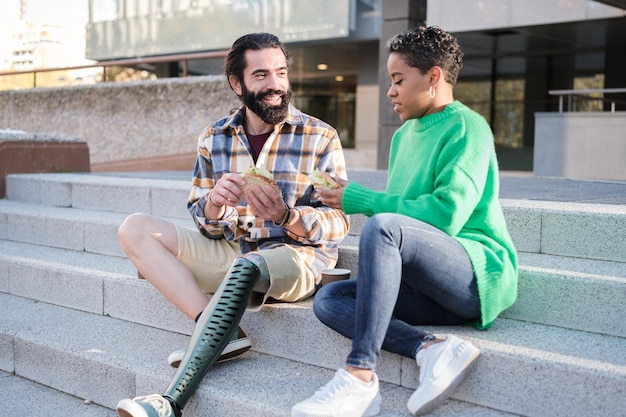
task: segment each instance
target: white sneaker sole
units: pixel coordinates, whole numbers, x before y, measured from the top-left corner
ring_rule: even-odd
[[[251,341],[247,338],[242,338],[229,342],[216,362],[216,363],[225,361],[241,355],[251,348]],[[175,368],[178,368],[185,354],[185,349],[181,349],[171,353],[167,358],[169,365]]]
[[[440,391],[432,383],[430,387],[424,387],[421,391],[420,387],[413,393],[408,402],[407,406],[412,415],[417,416],[423,415],[429,413],[442,404],[468,374],[480,353],[479,349],[474,346],[469,342],[465,341],[460,347],[466,344],[463,350],[460,354],[449,366],[445,373],[439,376],[439,378],[445,378],[446,374],[457,373],[451,380],[450,384],[444,389]],[[422,401],[425,395],[432,398],[426,402]],[[430,393],[424,389],[428,390],[430,388]]]
[[[376,396],[368,407],[364,413],[362,417],[372,417],[380,415],[382,398],[381,397],[380,392],[378,392]]]

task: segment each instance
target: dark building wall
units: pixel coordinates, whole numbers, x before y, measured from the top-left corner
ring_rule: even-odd
[[[426,10],[427,0],[382,0],[382,9],[381,35],[379,47],[379,83],[380,87],[379,110],[379,126],[377,164],[377,169],[384,169],[388,168],[389,149],[393,133],[401,125],[401,121],[393,111],[387,94],[388,77],[386,67],[388,55],[386,48],[386,41],[396,34],[425,23],[426,19]]]

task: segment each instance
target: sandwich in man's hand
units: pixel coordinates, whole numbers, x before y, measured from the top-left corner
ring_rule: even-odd
[[[246,183],[242,188],[244,192],[248,191],[255,185],[268,185],[274,188],[278,193],[282,195],[281,191],[274,179],[274,177],[272,173],[265,169],[251,166],[242,173],[242,177],[245,179]]]
[[[324,188],[333,189],[337,189],[342,186],[334,180],[328,173],[320,171],[316,169],[309,175],[309,179],[313,184]]]

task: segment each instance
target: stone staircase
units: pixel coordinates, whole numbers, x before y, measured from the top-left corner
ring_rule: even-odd
[[[20,174],[7,177],[7,198],[0,201],[0,386],[9,402],[0,415],[32,417],[43,416],[113,417],[115,404],[122,398],[164,392],[174,372],[164,360],[172,350],[186,346],[193,325],[144,280],[137,279],[137,272],[121,252],[115,231],[127,214],[141,210],[193,227],[185,208],[189,180],[98,174]],[[626,205],[576,203],[502,199],[508,225],[520,255],[520,299],[486,332],[467,327],[430,328],[437,333],[451,332],[473,341],[482,351],[473,371],[443,406],[431,416],[626,416]],[[262,417],[288,416],[292,404],[307,397],[331,378],[335,369],[343,365],[350,343],[320,323],[311,311],[312,300],[291,304],[270,304],[257,313],[245,313],[242,324],[253,343],[253,349],[241,357],[212,368],[185,409],[184,416]],[[383,400],[382,417],[409,416],[405,404],[418,382],[418,370],[414,361],[384,352],[379,363]],[[349,268],[356,277],[358,236],[365,218],[353,215],[351,233],[341,248],[339,266]],[[350,177],[369,186],[382,186],[385,178],[377,173],[357,172]]]

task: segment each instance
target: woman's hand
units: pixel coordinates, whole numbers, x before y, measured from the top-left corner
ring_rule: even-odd
[[[335,176],[334,180],[342,187],[335,189],[331,189],[324,187],[315,187],[319,200],[324,204],[329,207],[337,209],[342,209],[342,200],[345,187],[348,183],[348,181]]]

